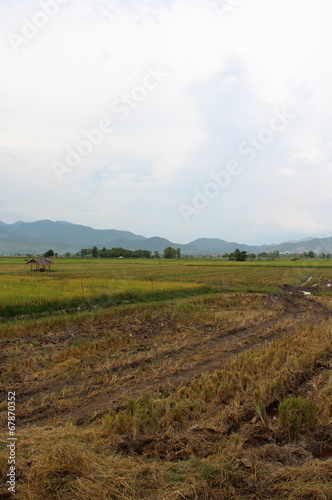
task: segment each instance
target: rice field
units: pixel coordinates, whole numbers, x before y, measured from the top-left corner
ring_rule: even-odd
[[[169,261],[162,259],[139,260],[125,259],[54,259],[55,264],[51,272],[42,272],[31,271],[24,258],[0,258],[0,319],[60,310],[73,311],[100,306],[109,306],[124,302],[134,302],[170,299],[172,292],[176,295],[201,293],[209,291],[217,293],[234,292],[271,293],[285,286],[295,286],[306,282],[308,277],[320,284],[325,283],[325,294],[329,295],[332,291],[329,287],[331,261],[312,261],[294,262],[288,261],[258,262],[248,262],[242,263],[192,259],[176,261]]]
[[[30,272],[23,259],[0,259],[0,497],[21,500],[285,500],[332,500],[332,389],[331,366],[332,332],[331,261],[236,263],[209,260],[147,261],[92,259],[56,259],[52,272]],[[15,426],[15,452],[7,449],[8,422]],[[9,470],[15,483],[15,495],[10,494],[7,483]],[[15,394],[15,405],[8,403],[8,394]],[[9,469],[9,459],[14,456],[14,470]]]
[[[71,309],[76,306],[80,309],[85,305],[110,304],[127,300],[135,302],[146,299],[151,300],[151,295],[155,298],[171,292],[177,293],[197,291],[203,287],[196,283],[164,282],[151,280],[147,281],[135,280],[96,278],[72,278],[58,277],[51,275],[45,277],[45,273],[38,275],[33,276],[12,276],[4,275],[0,276],[0,317],[8,317],[18,314],[26,314],[54,310],[58,308]]]

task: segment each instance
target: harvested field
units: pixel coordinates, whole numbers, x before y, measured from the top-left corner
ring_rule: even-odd
[[[278,268],[273,281],[268,283],[277,289],[270,293],[245,293],[228,290],[202,290],[194,296],[178,296],[158,301],[152,294],[149,302],[128,304],[42,318],[18,318],[3,323],[0,330],[1,362],[1,414],[2,444],[0,462],[2,477],[1,498],[36,499],[237,499],[332,498],[332,378],[331,374],[332,300],[322,287],[332,278],[330,270],[302,269],[300,281],[295,285],[279,278],[285,271]],[[17,490],[14,496],[7,489],[7,391],[16,394]],[[260,276],[255,267],[256,281],[264,281],[265,270],[262,265]]]

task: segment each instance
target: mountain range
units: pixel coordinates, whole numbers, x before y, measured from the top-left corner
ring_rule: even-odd
[[[106,230],[94,229],[90,227],[62,221],[39,220],[35,222],[24,222],[20,221],[12,224],[6,224],[0,221],[0,255],[23,255],[30,253],[35,255],[43,253],[50,249],[61,254],[68,252],[75,253],[84,248],[91,248],[95,246],[102,248],[122,247],[128,249],[135,250],[139,249],[162,252],[168,246],[181,249],[182,254],[201,255],[211,255],[231,252],[237,248],[251,253],[270,252],[274,251],[300,253],[311,250],[317,253],[332,253],[332,237],[324,238],[306,238],[300,241],[291,241],[279,244],[254,246],[231,242],[216,238],[200,238],[186,244],[174,243],[164,238],[155,236],[149,238],[126,231],[111,229]]]

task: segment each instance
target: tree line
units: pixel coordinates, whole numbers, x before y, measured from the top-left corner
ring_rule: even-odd
[[[240,251],[239,249],[235,249],[233,253],[227,253],[223,255],[223,259],[227,259],[231,261],[244,261],[251,260],[249,261],[258,260],[275,260],[280,258],[280,254],[278,250],[271,252],[262,252],[257,254],[251,253],[244,251]],[[317,254],[311,250],[300,254],[287,254],[287,257],[292,260],[309,259],[327,259],[331,258],[331,254],[321,252],[323,253]]]
[[[155,258],[161,258],[160,254],[157,250],[153,253],[148,250],[131,250],[125,249],[121,247],[114,247],[110,249],[105,248],[99,249],[96,245],[92,248],[83,248],[75,254],[75,257],[110,258],[141,258],[148,259],[152,257]],[[166,259],[181,259],[181,251],[179,248],[175,249],[171,247],[166,247],[163,253],[163,257]],[[51,249],[44,253],[43,257],[52,257],[57,256],[52,249]],[[66,257],[71,257],[71,253],[67,252],[63,255]]]
[[[76,256],[83,257],[89,256],[95,258],[99,257],[102,258],[151,258],[151,252],[147,250],[131,250],[125,249],[121,247],[114,247],[110,249],[105,248],[99,249],[96,245],[91,249],[81,249]]]
[[[99,250],[96,245],[92,248],[88,249],[82,249],[74,255],[75,257],[112,258],[152,258],[179,259],[181,258],[181,250],[170,247],[165,248],[162,255],[156,250],[153,253],[148,250],[130,250],[119,247],[115,247],[108,249],[104,247]],[[231,253],[225,253],[222,257],[231,261],[241,261],[268,260],[272,261],[281,258],[294,260],[307,259],[331,259],[331,254],[327,253],[323,253],[318,254],[312,251],[304,252],[301,254],[294,254],[280,255],[279,251],[267,252],[263,252],[256,254],[236,249]],[[54,253],[53,250],[49,250],[44,253],[43,257],[57,257],[59,253]],[[71,257],[71,253],[67,252],[63,255],[68,258]],[[33,257],[32,254],[27,254],[27,257]]]

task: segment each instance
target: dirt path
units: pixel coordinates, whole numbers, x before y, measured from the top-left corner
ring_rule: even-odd
[[[22,412],[19,418],[20,427],[48,425],[53,423],[55,418],[63,422],[71,421],[80,426],[99,418],[111,409],[122,408],[128,398],[137,398],[143,393],[157,391],[166,392],[199,376],[204,372],[219,369],[227,359],[249,349],[269,343],[288,333],[287,324],[292,321],[298,325],[311,323],[318,324],[331,317],[332,311],[317,298],[306,296],[295,289],[290,293],[281,293],[266,296],[265,310],[273,309],[278,312],[271,318],[257,320],[248,327],[223,329],[218,325],[203,325],[191,342],[181,347],[172,344],[164,350],[161,357],[160,353],[145,360],[144,370],[140,370],[142,362],[138,360],[125,363],[113,368],[107,375],[115,375],[116,384],[88,384],[82,388],[82,383],[75,375],[69,380],[34,380],[30,377],[24,378],[23,374],[17,375],[16,382],[20,403],[27,406],[28,411]],[[178,327],[170,321],[165,328],[162,317],[159,323],[155,322],[148,325],[140,324],[135,327],[141,340],[140,349],[144,349],[144,342],[150,341],[162,327],[170,332]],[[40,340],[42,346],[56,343],[73,335],[73,331],[57,333],[57,339],[49,335]],[[37,402],[41,395],[54,394],[54,401],[42,407]],[[73,397],[70,405],[66,404],[65,392],[69,389],[77,389],[77,394]]]
[[[313,324],[318,324],[332,316],[332,312],[326,306],[313,299],[299,295],[291,298],[276,295],[271,299],[286,304],[286,311],[276,318],[259,322],[253,326],[236,330],[232,330],[210,340],[207,344],[197,343],[185,349],[181,353],[177,352],[172,356],[174,360],[180,356],[189,356],[198,351],[202,357],[204,353],[204,359],[188,369],[176,369],[173,373],[169,374],[166,386],[175,387],[200,375],[204,372],[220,368],[227,359],[244,351],[273,341],[288,333],[285,329],[273,331],[273,327],[283,320],[290,318],[298,319],[298,324],[308,323],[308,313]],[[165,383],[165,375],[159,377],[146,380],[141,384],[132,383],[124,384],[116,393],[108,392],[110,399],[106,404],[104,398],[92,398],[91,402],[85,405],[71,415],[78,424],[82,424],[88,420],[93,420],[104,414],[108,409],[121,407],[128,398],[137,398],[144,392],[151,392]],[[91,417],[91,406],[92,400],[95,414]],[[246,339],[250,341],[246,343],[240,342]]]

